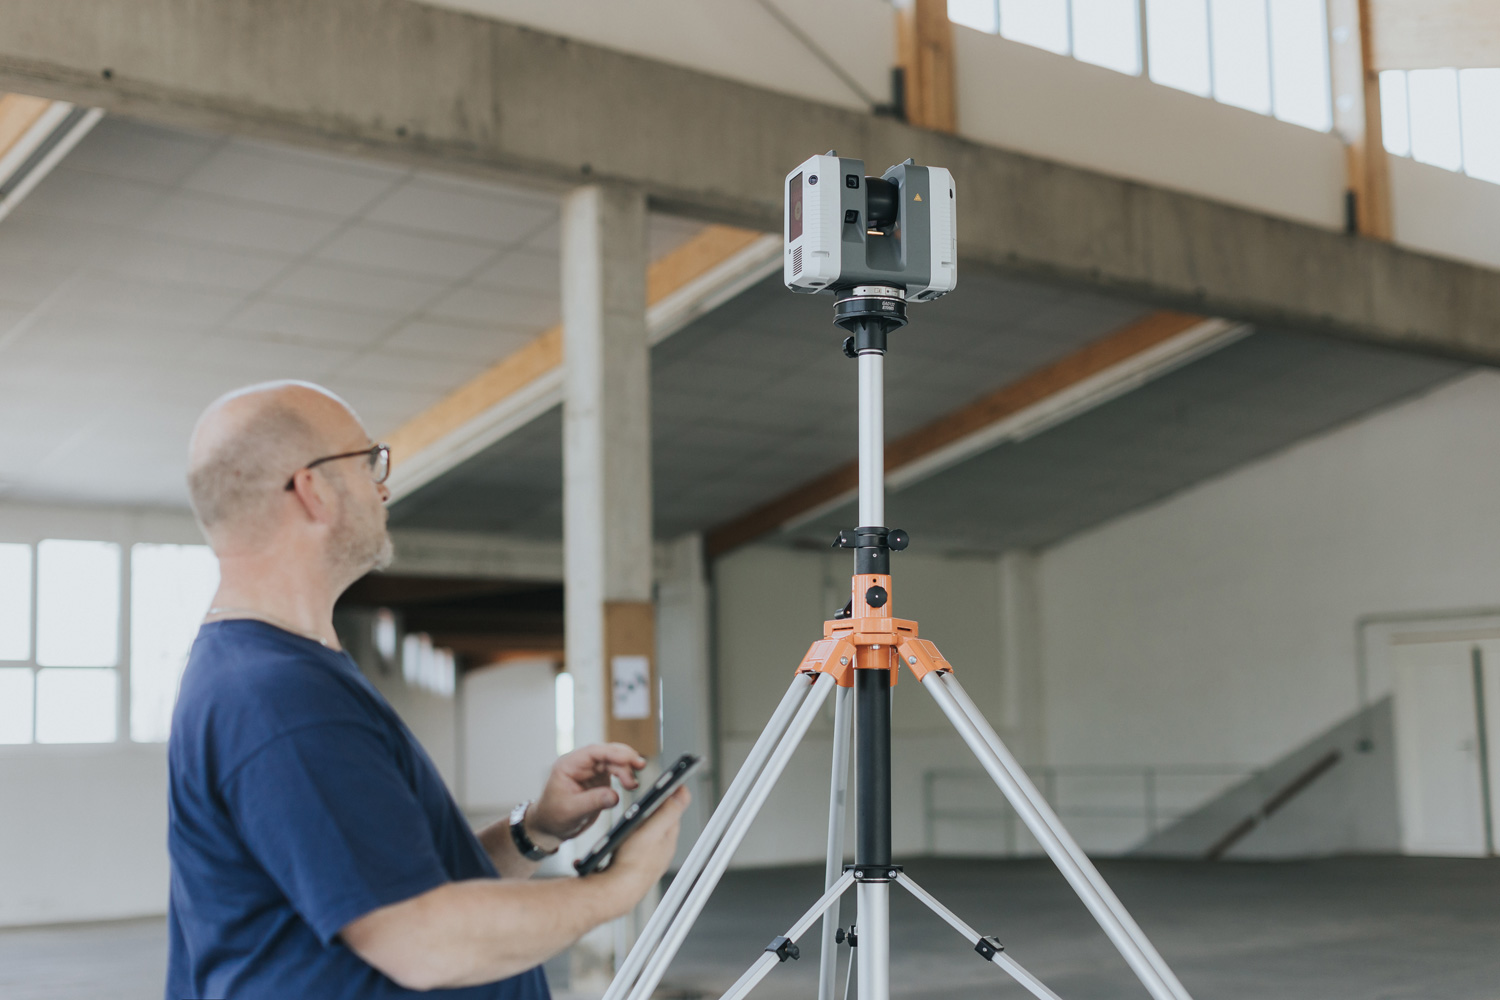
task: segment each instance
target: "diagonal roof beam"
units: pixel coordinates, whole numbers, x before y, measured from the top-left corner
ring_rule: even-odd
[[[0,95],[0,220],[4,219],[61,161],[93,127],[104,114],[100,109],[79,107],[68,102],[8,93]]]
[[[562,328],[556,325],[455,390],[388,436],[395,464],[390,482],[392,498],[399,500],[562,402],[563,370]],[[647,275],[648,333],[652,346],[775,270],[780,264],[780,238],[729,226],[711,225],[649,266]]]
[[[1151,314],[885,445],[886,488],[898,491],[1002,443],[1024,440],[1119,396],[1248,334],[1249,327],[1227,321],[1167,311]],[[858,464],[851,461],[708,532],[704,550],[711,558],[776,531],[794,527],[851,502],[857,496]]]

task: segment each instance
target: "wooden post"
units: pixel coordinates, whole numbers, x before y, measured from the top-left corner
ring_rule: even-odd
[[[909,122],[920,127],[951,133],[957,129],[953,28],[948,18],[946,0],[910,0],[897,9],[897,48],[898,64],[903,71],[905,115]]]
[[[1328,14],[1334,127],[1346,145],[1347,187],[1352,204],[1350,231],[1370,238],[1388,240],[1393,236],[1389,164],[1383,143],[1378,70],[1373,59],[1374,42],[1369,0],[1328,0]]]

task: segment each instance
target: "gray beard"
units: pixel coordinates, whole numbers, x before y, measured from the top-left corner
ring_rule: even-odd
[[[384,522],[384,516],[370,519],[355,515],[344,518],[331,540],[330,558],[336,568],[353,581],[372,571],[385,570],[391,563],[394,556],[393,542]]]

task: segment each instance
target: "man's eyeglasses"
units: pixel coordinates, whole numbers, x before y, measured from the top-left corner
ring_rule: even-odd
[[[299,471],[310,470],[324,463],[347,458],[364,457],[367,461],[369,472],[374,483],[381,484],[387,480],[390,472],[390,447],[383,443],[377,443],[368,449],[321,457],[302,467]],[[289,492],[294,489],[295,473],[286,482],[284,489]]]

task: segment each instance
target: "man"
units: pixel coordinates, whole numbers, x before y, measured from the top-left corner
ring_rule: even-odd
[[[472,832],[427,755],[341,648],[332,625],[333,604],[347,586],[392,557],[385,512],[388,450],[372,443],[350,408],[328,391],[306,383],[280,382],[249,387],[218,400],[201,417],[191,441],[188,479],[195,513],[220,562],[221,583],[184,673],[169,746],[170,950],[166,997],[244,1000],[385,1000],[424,991],[477,1000],[547,1000],[547,985],[539,965],[593,927],[628,912],[663,874],[674,850],[685,789],[622,847],[608,871],[587,878],[527,881],[538,859],[587,827],[617,799],[610,777],[631,788],[644,761],[624,745],[590,746],[559,759],[540,798],[519,819]]]

